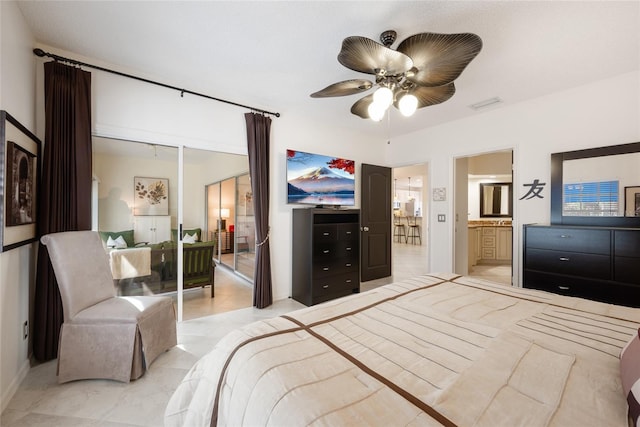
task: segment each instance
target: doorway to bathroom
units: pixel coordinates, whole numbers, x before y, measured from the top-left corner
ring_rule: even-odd
[[[512,221],[513,213],[513,150],[505,150],[462,157],[455,159],[455,190],[454,273],[484,278],[507,285],[512,285],[513,239]]]

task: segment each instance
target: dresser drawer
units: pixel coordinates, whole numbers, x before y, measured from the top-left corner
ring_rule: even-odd
[[[622,257],[617,256],[614,261],[615,280],[618,281],[629,284],[640,285],[640,258]]]
[[[314,278],[321,278],[347,273],[358,272],[359,268],[359,264],[349,259],[327,259],[326,262],[314,262],[312,269]]]
[[[640,258],[640,230],[614,230],[614,250],[616,256],[631,257],[636,257]]]
[[[359,237],[359,223],[345,223],[343,224],[338,224],[338,239],[348,241],[357,241]]]
[[[314,298],[329,295],[344,293],[352,293],[354,289],[359,289],[359,277],[357,272],[351,272],[335,276],[314,280],[313,279],[312,291]]]
[[[611,251],[611,232],[608,230],[569,228],[551,227],[526,227],[526,244],[527,248],[534,248],[547,249],[605,255],[610,255]]]
[[[568,296],[578,297],[620,305],[635,307],[640,307],[640,286],[630,286],[609,281],[601,281],[575,277],[550,274],[525,270],[523,275],[525,288],[542,290]]]
[[[321,242],[315,245],[313,249],[313,263],[318,262],[323,263],[322,259],[341,258],[351,258],[358,255],[358,241],[333,241],[331,242]]]
[[[538,249],[527,249],[525,261],[527,269],[547,272],[603,279],[609,279],[611,276],[611,262],[609,256],[573,252]]]
[[[338,239],[338,228],[336,224],[321,224],[313,226],[313,237],[314,243],[322,242],[335,241]]]
[[[541,272],[525,270],[524,275],[524,287],[526,288],[542,290],[568,296],[575,296],[588,298],[593,296],[595,286],[588,280],[580,279],[573,277]]]

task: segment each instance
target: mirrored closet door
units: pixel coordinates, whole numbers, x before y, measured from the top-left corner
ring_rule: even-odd
[[[237,205],[237,195],[241,190],[244,198],[250,189],[237,187],[239,182],[248,183],[248,162],[246,156],[220,153],[187,148],[183,149],[182,186],[179,185],[179,148],[106,138],[93,137],[93,229],[99,231],[111,263],[114,285],[119,295],[155,295],[162,294],[172,296],[184,320],[223,311],[251,306],[252,276],[253,266],[247,267],[251,274],[244,273],[238,268],[240,258],[250,259],[255,238],[251,236],[239,239],[247,243],[236,249],[236,236],[244,236],[254,228],[245,223],[253,218],[247,212],[246,203]],[[179,225],[178,192],[182,191],[182,274],[179,278]],[[212,283],[221,298],[211,299]],[[222,302],[233,300],[233,307]],[[182,288],[181,299],[176,291]]]
[[[177,246],[171,243],[177,227],[178,148],[105,138],[94,137],[93,142],[93,226],[100,234],[105,250],[109,256],[115,287],[119,295],[150,295],[177,291],[175,260],[177,256]]]

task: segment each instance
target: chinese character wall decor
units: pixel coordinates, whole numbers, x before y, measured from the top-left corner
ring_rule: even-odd
[[[542,190],[543,190],[546,183],[539,182],[539,179],[535,179],[532,183],[528,184],[523,184],[524,187],[529,187],[527,193],[518,200],[528,200],[534,198],[545,198],[541,194]]]

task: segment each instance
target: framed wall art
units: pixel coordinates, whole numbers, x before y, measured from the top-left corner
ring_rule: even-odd
[[[157,215],[169,215],[169,180],[165,178],[134,177],[134,215],[138,216]]]
[[[9,250],[37,241],[37,208],[38,186],[40,171],[40,156],[41,144],[38,138],[22,125],[6,111],[0,111],[0,194],[2,201],[0,208],[0,253]]]
[[[625,217],[640,217],[640,186],[629,186],[625,188]]]

